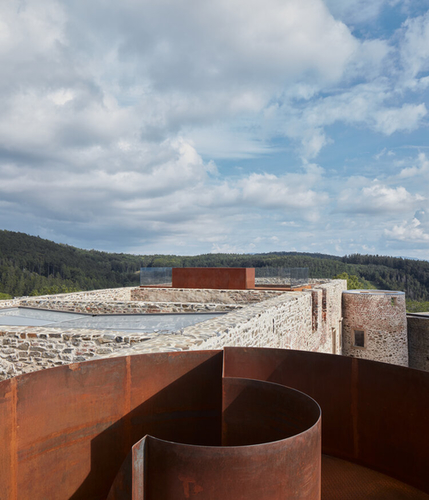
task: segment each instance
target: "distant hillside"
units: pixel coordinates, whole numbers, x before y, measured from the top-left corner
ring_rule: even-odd
[[[266,266],[283,267],[308,267],[311,278],[331,278],[344,272],[368,281],[377,288],[405,291],[409,299],[420,301],[429,301],[429,262],[409,259],[366,255],[353,255],[340,257],[316,253],[278,252],[259,254],[207,254],[196,256],[154,255],[140,256],[84,250],[21,233],[0,230],[0,292],[13,296],[32,295],[137,285],[140,281],[138,272],[141,266],[152,267],[262,267]]]
[[[55,243],[41,238],[8,231],[0,231],[0,291],[15,296],[85,290],[126,286],[138,284],[139,278],[136,272],[140,269],[141,259],[135,256],[123,254],[111,254],[103,252],[81,250],[71,246]]]

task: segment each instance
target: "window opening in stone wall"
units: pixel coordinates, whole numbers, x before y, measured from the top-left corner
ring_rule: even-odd
[[[391,297],[391,304],[392,306],[396,306],[397,304],[397,298],[395,297]]]
[[[365,332],[361,330],[354,330],[354,346],[357,347],[365,347]]]

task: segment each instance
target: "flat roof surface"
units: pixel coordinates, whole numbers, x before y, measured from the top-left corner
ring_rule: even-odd
[[[18,307],[0,310],[0,325],[13,326],[32,326],[93,329],[127,331],[131,333],[174,333],[186,327],[200,323],[226,313],[195,313],[173,314],[133,314],[91,315],[57,311],[42,310]]]

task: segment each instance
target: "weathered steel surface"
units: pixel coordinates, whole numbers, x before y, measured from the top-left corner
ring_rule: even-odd
[[[347,459],[387,474],[429,493],[429,373],[398,366],[325,354],[273,349],[241,348],[225,348],[224,376],[252,378],[266,380],[293,387],[309,395],[319,403],[322,409],[322,440],[324,453]]]
[[[101,499],[105,498],[116,475],[132,446],[146,434],[153,433],[167,439],[172,435],[180,441],[195,443],[220,443],[222,352],[202,351],[185,354],[175,353],[107,359],[82,363],[31,373],[0,384],[1,388],[7,388],[0,405],[7,412],[0,424],[4,440],[0,449],[0,463],[11,464],[3,470],[10,472],[12,479],[0,485],[0,492],[8,487],[11,492],[7,500]],[[8,395],[11,382],[16,383],[16,392]],[[11,409],[9,401],[14,399],[15,403]]]
[[[299,392],[279,385],[244,379],[224,379],[224,442],[222,447],[184,445],[159,439],[149,436],[145,437],[144,475],[145,483],[143,488],[142,473],[138,474],[134,465],[136,454],[132,452],[133,462],[131,469],[128,460],[124,465],[110,493],[108,500],[131,499],[145,500],[202,498],[206,500],[278,500],[286,498],[293,500],[303,499],[316,500],[320,498],[321,451],[320,434],[320,408],[312,399]],[[131,481],[122,479],[128,476]],[[139,493],[131,495],[131,491]]]
[[[373,362],[323,354],[271,349],[227,348],[223,351],[210,351],[154,354],[97,360],[27,374],[0,383],[0,500],[105,499],[116,477],[110,500],[130,498],[175,500],[180,498],[215,499],[289,498],[292,490],[304,498],[316,498],[320,471],[320,453],[314,454],[319,439],[310,409],[314,403],[308,398],[282,386],[291,386],[311,396],[322,408],[323,447],[325,452],[384,473],[429,493],[429,373]]]
[[[429,495],[415,488],[386,475],[368,468],[332,456],[322,455],[322,500],[429,500]]]
[[[15,457],[17,452],[16,429],[16,379],[2,381],[0,384],[0,499],[16,498],[16,492],[17,474]]]
[[[251,289],[255,288],[255,268],[172,268],[172,288],[179,288],[236,289]]]

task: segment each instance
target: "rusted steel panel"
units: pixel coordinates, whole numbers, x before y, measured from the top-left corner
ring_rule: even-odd
[[[147,438],[146,486],[144,500],[200,498],[206,500],[245,500],[320,499],[320,410],[315,402],[303,395],[284,387],[251,380],[224,379],[224,386],[226,431],[223,436],[228,443],[245,442],[247,446],[197,447],[163,441],[152,437]],[[250,411],[240,425],[237,419],[246,410]],[[253,434],[259,422],[258,434]],[[275,442],[266,442],[275,437]],[[242,429],[248,427],[248,433]],[[252,444],[256,441],[265,443]]]
[[[429,373],[388,364],[359,360],[355,379],[357,396],[357,422],[358,458],[361,463],[397,478],[429,493]]]
[[[16,379],[2,381],[0,384],[0,499],[17,500],[16,491],[17,469],[16,471],[17,461],[16,424]]]
[[[226,289],[251,289],[255,288],[255,268],[172,268],[172,288],[179,288]]]
[[[320,476],[320,462],[312,453],[320,444],[314,430],[320,427],[320,422],[312,426],[305,415],[308,398],[282,386],[292,386],[313,397],[322,406],[324,448],[326,452],[378,470],[429,493],[429,373],[368,361],[323,354],[272,349],[227,348],[223,357],[222,351],[201,351],[154,354],[98,360],[23,375],[0,383],[0,500],[104,499],[120,469],[114,500],[122,500],[133,495],[140,500],[145,488],[145,499],[215,498],[222,499],[284,498],[295,480],[303,482],[293,488],[306,496],[295,498],[317,498],[314,479]]]
[[[429,495],[409,485],[374,470],[332,456],[322,455],[322,500],[429,500]]]
[[[149,355],[140,357],[106,359],[65,366],[24,375],[16,378],[17,389],[16,404],[17,423],[16,427],[17,457],[17,499],[78,499],[105,498],[116,475],[132,446],[146,434],[152,432],[169,438],[172,427],[180,440],[198,443],[209,435],[212,442],[220,442],[222,352],[214,351]],[[8,455],[5,447],[0,452],[0,460],[4,463]],[[49,482],[45,479],[49,470]]]
[[[133,446],[122,465],[111,487],[107,500],[144,500],[145,496],[145,492],[144,488],[145,482],[145,471],[146,443],[148,438],[144,437]]]
[[[225,376],[253,378],[272,381],[299,389],[314,398],[321,406],[323,415],[322,432],[324,453],[354,461],[390,475],[428,493],[429,487],[429,373],[393,365],[326,354],[270,349],[244,348],[225,348]]]
[[[319,405],[311,398],[299,391],[272,383],[264,383],[260,381],[226,377],[223,381],[222,446],[244,446],[281,440],[305,432],[319,420],[321,414]]]
[[[339,455],[344,458],[352,459],[355,455],[353,429],[353,413],[351,384],[352,362],[351,358],[299,351],[276,349],[244,348],[226,347],[224,353],[225,359],[224,376],[251,378],[273,382],[294,388],[308,395],[317,401],[322,410],[322,440],[324,453]]]
[[[128,451],[122,446],[123,425],[121,418],[127,410],[126,390],[127,378],[127,358],[116,358],[77,364],[32,373],[17,378],[18,493],[18,499],[50,500],[103,498],[109,490],[109,478],[113,480]]]
[[[161,439],[178,441],[190,444],[220,444],[223,351],[191,351],[187,353],[182,352],[131,356],[131,388],[130,397],[131,411],[128,417],[131,431],[129,450],[131,446],[147,434],[155,435]]]

